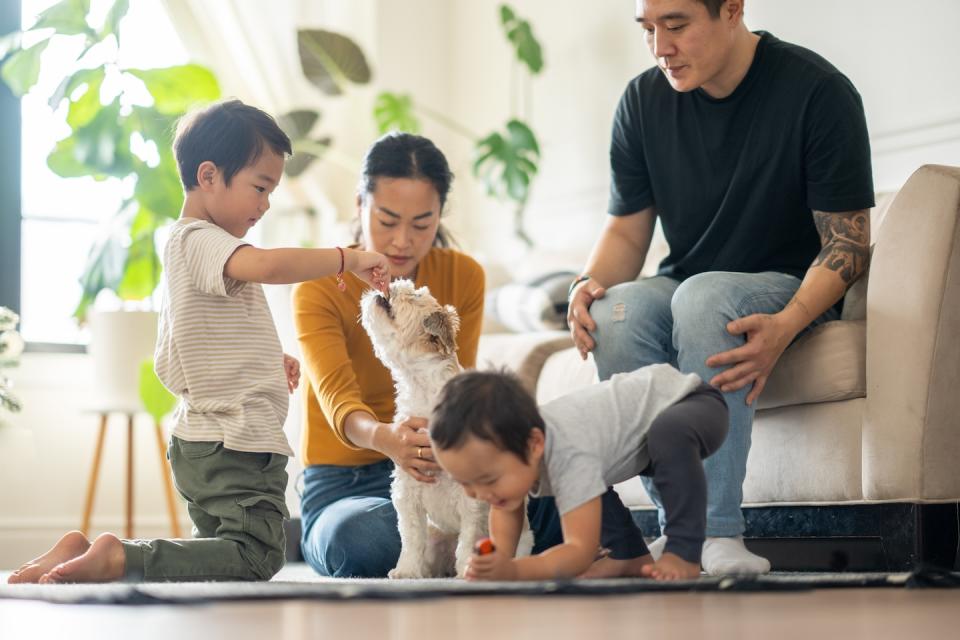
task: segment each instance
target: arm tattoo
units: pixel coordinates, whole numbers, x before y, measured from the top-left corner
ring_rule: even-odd
[[[813,211],[814,221],[821,239],[822,249],[811,266],[822,266],[837,273],[848,286],[864,272],[869,258],[870,224],[868,209],[850,212],[832,213]]]

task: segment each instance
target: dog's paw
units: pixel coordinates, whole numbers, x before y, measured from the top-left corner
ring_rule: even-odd
[[[408,568],[396,567],[388,572],[388,579],[423,579],[429,577],[426,572],[418,568]]]

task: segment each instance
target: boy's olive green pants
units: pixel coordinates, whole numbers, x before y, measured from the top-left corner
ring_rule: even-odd
[[[188,442],[173,436],[168,453],[177,490],[187,502],[189,514],[194,524],[193,539],[164,539],[123,541],[127,580],[144,581],[268,580],[283,566],[285,558],[284,520],[290,518],[285,502],[287,456],[274,453],[250,453],[225,449],[222,442]]]

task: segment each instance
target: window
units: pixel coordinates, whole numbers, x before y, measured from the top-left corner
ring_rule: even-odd
[[[110,219],[125,197],[132,193],[132,185],[113,178],[98,183],[91,178],[60,178],[47,167],[46,157],[57,141],[70,132],[64,120],[67,103],[63,102],[57,112],[52,112],[46,102],[64,76],[56,70],[70,63],[83,49],[83,37],[78,35],[65,42],[53,43],[44,52],[39,83],[21,99],[19,114],[8,113],[7,100],[0,103],[3,131],[20,130],[19,158],[13,158],[20,174],[19,207],[8,194],[3,196],[2,257],[0,264],[0,303],[20,309],[22,334],[29,344],[83,345],[88,337],[71,316],[81,294],[79,278],[101,222]],[[186,63],[187,55],[163,8],[161,0],[140,0],[130,3],[129,11],[121,23],[120,66],[146,68]],[[56,0],[22,0],[18,25],[15,3],[4,3],[3,20],[12,21],[15,27],[30,28],[38,15]],[[113,0],[91,1],[91,23],[97,24],[113,4]],[[3,144],[3,168],[10,154],[17,154]],[[7,171],[2,171],[3,193],[7,194]],[[111,91],[105,81],[103,93]],[[12,243],[7,236],[18,238]]]

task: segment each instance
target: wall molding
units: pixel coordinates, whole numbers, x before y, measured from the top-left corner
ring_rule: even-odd
[[[944,144],[960,142],[960,113],[941,119],[877,133],[871,137],[871,149],[874,156],[888,155],[925,147],[936,146]]]

